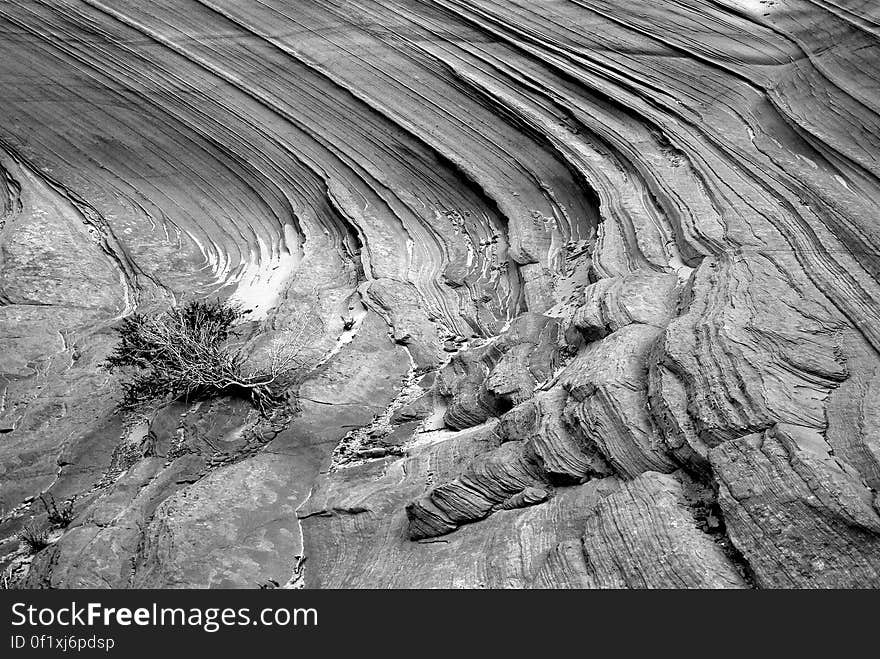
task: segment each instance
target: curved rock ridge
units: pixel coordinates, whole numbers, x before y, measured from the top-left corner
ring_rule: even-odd
[[[443,368],[439,370],[436,387],[437,393],[447,402],[443,418],[446,426],[455,429],[467,428],[481,423],[533,395],[537,385],[547,381],[553,372],[554,363],[560,359],[558,354],[560,327],[555,319],[537,313],[524,313],[496,338],[486,343],[455,354]]]
[[[880,142],[880,10],[869,0],[643,0],[623,4],[606,0],[306,0],[12,1],[0,4],[0,357],[0,553],[5,582],[32,587],[306,587],[729,588],[880,586],[880,258]],[[135,419],[117,413],[118,381],[102,368],[120,318],[193,298],[227,298],[250,310],[241,335],[259,361],[272,341],[293,341],[305,318],[315,328],[313,365],[291,385],[289,410],[268,420],[234,399],[172,404]],[[27,556],[14,536],[25,523],[46,521],[39,494],[74,499],[76,516],[37,556]]]

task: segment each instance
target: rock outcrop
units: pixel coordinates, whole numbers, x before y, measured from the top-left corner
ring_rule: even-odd
[[[536,574],[533,586],[546,588],[746,588],[747,583],[721,545],[699,527],[689,506],[681,483],[671,476],[647,471],[597,503],[586,519],[582,538],[578,541],[559,543],[548,555],[546,562]]]
[[[758,0],[681,1],[373,0],[306,2],[19,0],[0,4],[0,379],[0,561],[4,585],[35,587],[382,587],[673,588],[880,587],[880,239],[875,219],[880,213],[880,41],[876,3],[863,1]],[[102,367],[122,317],[208,296],[231,300],[251,310],[236,336],[258,363],[273,342],[294,342],[308,323],[310,364],[292,379],[286,406],[269,419],[238,399],[178,401],[135,417],[117,411],[121,381]],[[49,524],[40,496],[73,500],[73,520],[52,530],[51,545],[31,557],[15,537],[25,523]]]
[[[876,502],[853,467],[835,458],[820,434],[795,426],[780,426],[756,436],[748,436],[725,443],[709,453],[719,488],[719,502],[731,539],[752,567],[756,584],[761,587],[804,588],[808,587],[857,588],[875,585],[880,577],[880,523]]]

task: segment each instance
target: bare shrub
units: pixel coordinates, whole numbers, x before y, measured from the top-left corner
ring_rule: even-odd
[[[18,536],[19,540],[23,543],[30,554],[35,554],[49,545],[48,534],[48,530],[32,522],[19,531]]]
[[[247,343],[234,347],[230,341],[234,325],[247,313],[236,306],[218,301],[194,301],[156,315],[133,314],[124,320],[117,330],[121,340],[105,363],[110,370],[122,369],[128,376],[121,405],[125,409],[137,409],[154,402],[181,399],[192,400],[224,394],[246,397],[264,414],[280,403],[283,392],[279,386],[287,375],[306,366],[308,344],[317,332],[314,328],[310,331],[306,321],[289,337],[275,339],[264,359],[254,360],[246,353]]]
[[[39,497],[47,513],[49,523],[55,527],[64,528],[68,526],[73,519],[73,501],[69,499],[63,501],[60,506],[56,502],[54,496],[50,494],[48,501],[42,493]]]

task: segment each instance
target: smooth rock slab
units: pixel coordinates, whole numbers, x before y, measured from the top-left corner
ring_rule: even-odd
[[[159,585],[182,588],[205,587],[255,587],[271,578],[283,584],[292,576],[294,556],[280,550],[296,544],[299,533],[295,512],[300,497],[294,460],[285,460],[279,455],[263,454],[240,463],[214,471],[195,484],[178,492],[160,505],[145,532],[145,546],[132,585],[141,588]]]

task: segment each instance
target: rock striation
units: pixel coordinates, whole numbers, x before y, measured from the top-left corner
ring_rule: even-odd
[[[29,587],[233,587],[780,588],[880,587],[880,178],[880,9],[870,0],[567,1],[487,0],[268,0],[12,1],[0,5],[0,414],[0,567],[5,585]],[[239,338],[258,361],[273,341],[290,342],[308,320],[312,361],[290,387],[288,408],[271,420],[233,399],[175,402],[135,418],[118,413],[119,380],[102,368],[122,317],[205,296],[230,299],[251,310]],[[48,524],[40,495],[74,501],[74,519],[31,557],[15,536],[26,523]]]

